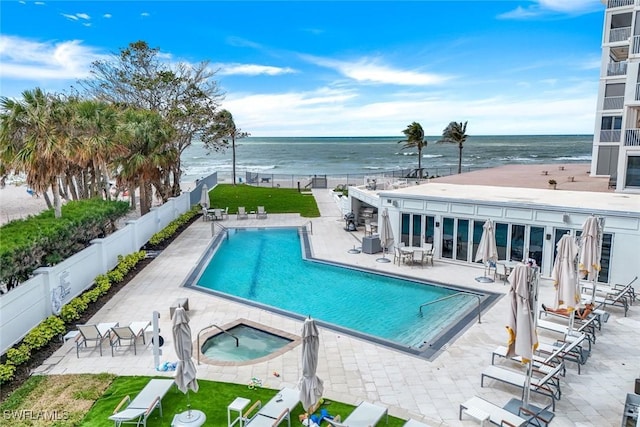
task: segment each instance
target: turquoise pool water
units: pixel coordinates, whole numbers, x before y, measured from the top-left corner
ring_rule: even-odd
[[[227,330],[228,334],[220,333],[207,339],[201,348],[202,353],[209,358],[218,361],[247,361],[267,356],[289,344],[291,340],[261,330],[244,324],[240,324]],[[237,344],[234,337],[238,338]]]
[[[452,298],[423,309],[423,316],[418,315],[421,304],[458,293],[461,289],[452,289],[335,265],[303,259],[301,242],[297,229],[237,229],[229,231],[229,237],[221,241],[214,254],[197,279],[197,286],[253,303],[257,303],[300,316],[311,316],[323,322],[364,335],[395,343],[399,346],[418,349],[430,344],[436,337],[446,332],[477,307],[479,301],[475,296]],[[345,253],[345,257],[359,256]]]

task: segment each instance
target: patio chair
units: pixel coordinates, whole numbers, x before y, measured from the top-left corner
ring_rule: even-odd
[[[216,209],[213,209],[212,218],[214,220],[222,220],[223,217],[222,210],[218,208],[214,208]]]
[[[479,397],[475,396],[460,405],[459,412],[459,419],[462,420],[462,415],[466,414],[473,418],[482,422],[487,419],[492,423],[502,426],[504,425],[518,427],[525,426],[529,423],[526,419],[486,400]]]
[[[286,419],[288,426],[291,426],[291,411],[297,406],[300,401],[300,391],[295,389],[284,387],[268,402],[262,407],[260,401],[255,402],[245,414],[247,416],[253,412],[256,408],[259,408],[258,412],[250,418],[248,417],[242,419],[246,421],[245,427],[274,427],[279,425]]]
[[[383,417],[387,417],[387,424],[388,422],[388,408],[363,401],[343,420],[345,421],[341,421],[339,415],[332,419],[325,417],[322,419],[334,427],[367,427],[376,425]]]
[[[85,349],[89,342],[95,343],[95,347],[99,347],[100,354],[102,357],[102,343],[110,337],[111,328],[119,326],[117,322],[105,323],[93,324],[77,325],[79,334],[77,336],[75,341],[77,357],[79,358],[80,347],[84,344]]]
[[[160,414],[162,418],[162,399],[174,383],[173,379],[151,379],[132,401],[127,394],[120,402],[115,409],[112,415],[107,417],[114,422],[116,427],[126,424],[133,424],[146,426],[146,422],[151,413],[158,407]]]
[[[237,214],[237,218],[238,220],[243,219],[247,219],[248,217],[248,215],[244,207],[239,206],[238,209]]]
[[[137,355],[137,348],[136,343],[138,338],[142,337],[143,344],[146,344],[145,333],[146,328],[152,324],[148,321],[139,321],[137,322],[133,322],[127,326],[119,327],[121,326],[112,327],[111,330],[112,334],[110,338],[110,342],[112,357],[114,356],[114,348],[122,346],[124,342],[127,346],[133,346],[134,351],[134,355]]]
[[[494,271],[494,280],[502,279],[503,280],[503,284],[506,285],[508,277],[507,268],[504,264],[498,262]]]
[[[431,264],[431,266],[433,266],[434,256],[433,244],[431,243],[426,243],[424,247],[423,258],[423,263],[427,264]]]
[[[267,213],[264,206],[259,206],[257,207],[256,218],[261,219],[266,219],[267,217]]]

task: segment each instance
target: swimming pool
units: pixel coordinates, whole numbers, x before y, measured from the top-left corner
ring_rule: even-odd
[[[478,296],[486,305],[492,296],[452,286],[432,285],[410,279],[376,273],[370,271],[310,260],[309,241],[304,229],[281,228],[277,229],[230,229],[227,238],[215,239],[197,270],[187,282],[187,286],[194,286],[237,300],[264,307],[299,318],[311,316],[327,326],[417,354],[426,352],[432,353],[449,340],[468,323],[477,319]],[[422,317],[418,311],[421,304],[461,292],[469,296],[450,299],[424,308]]]

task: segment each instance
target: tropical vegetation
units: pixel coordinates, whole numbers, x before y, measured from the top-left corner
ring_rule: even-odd
[[[232,151],[232,182],[234,186],[236,183],[236,140],[249,136],[249,134],[236,127],[232,114],[228,110],[222,109],[217,115],[213,126],[213,130],[212,134],[204,138],[203,142],[207,148],[218,149],[221,147],[228,147],[230,140]]]
[[[422,156],[422,150],[427,147],[428,142],[425,138],[424,130],[420,124],[416,122],[413,122],[402,131],[407,139],[397,142],[404,144],[402,149],[409,149],[414,148],[418,150],[418,177],[421,178],[423,173],[421,164]]]
[[[450,143],[457,144],[459,149],[458,164],[458,174],[462,173],[462,154],[463,150],[467,137],[466,131],[467,125],[466,120],[464,123],[452,121],[443,131],[442,139],[437,142]]]
[[[62,200],[77,200],[98,197],[108,199],[122,191],[129,194],[132,207],[136,208],[136,193],[140,194],[140,213],[149,212],[154,195],[164,202],[170,197],[180,195],[181,153],[198,137],[212,150],[226,149],[228,137],[233,142],[245,134],[236,128],[230,113],[221,114],[219,106],[223,96],[207,63],[191,64],[167,62],[158,49],[149,47],[146,42],[137,41],[107,59],[95,62],[90,69],[91,77],[78,83],[83,92],[74,90],[71,94],[46,93],[41,87],[24,91],[20,100],[0,96],[0,186],[10,174],[24,174],[28,186],[43,197],[58,219],[62,214]]]

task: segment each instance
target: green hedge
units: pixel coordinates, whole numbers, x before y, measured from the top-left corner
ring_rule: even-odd
[[[12,221],[0,227],[0,281],[10,289],[28,279],[37,267],[56,264],[88,246],[92,239],[105,236],[115,229],[115,221],[129,211],[129,203],[118,201],[105,201],[100,198],[69,202],[62,207],[62,218],[55,219],[53,209],[25,219]]]
[[[157,245],[171,237],[175,234],[179,227],[187,223],[194,217],[200,214],[201,210],[198,206],[194,206],[191,210],[186,212],[171,222],[162,230],[152,236],[149,241],[149,244],[153,245]]]

